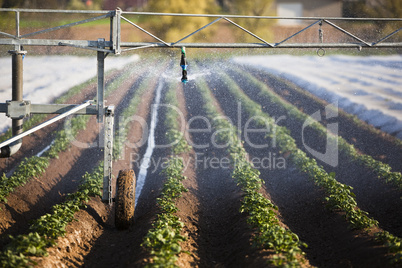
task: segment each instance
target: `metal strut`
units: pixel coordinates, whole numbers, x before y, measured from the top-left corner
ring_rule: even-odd
[[[114,106],[108,106],[105,113],[104,134],[104,145],[105,143],[104,152],[104,173],[103,188],[103,192],[102,201],[112,205],[113,200],[112,191],[112,165],[113,153],[114,131]]]
[[[86,102],[80,105],[78,105],[67,111],[59,115],[32,128],[26,131],[14,136],[11,138],[1,143],[0,142],[0,147],[2,150],[4,146],[7,146],[11,144],[36,131],[51,124],[68,116],[75,113],[80,110],[84,109],[86,107],[91,105],[93,103],[90,101],[86,101]]]
[[[318,29],[319,37],[319,41],[322,45],[324,39],[323,38],[323,32],[322,27],[323,21],[321,20],[319,24],[319,31]],[[317,50],[317,54],[319,57],[323,57],[324,56],[326,52],[324,48],[318,48]]]
[[[6,9],[0,8],[0,12],[15,12],[16,16],[16,35],[0,31],[0,35],[6,38],[0,38],[0,45],[29,46],[67,46],[104,52],[118,54],[135,49],[146,48],[179,48],[184,46],[188,48],[302,48],[359,48],[402,48],[402,42],[398,41],[390,42],[383,42],[402,32],[402,28],[400,25],[402,18],[355,18],[333,17],[285,17],[263,16],[251,16],[216,14],[194,14],[172,13],[134,12],[123,11],[119,9],[108,11],[62,10],[53,10],[47,9],[43,10],[33,9]],[[123,15],[150,16],[201,17],[214,19],[213,21],[192,32],[175,42],[168,42],[155,35],[128,19]],[[308,26],[280,41],[270,43],[268,42],[251,31],[236,23],[232,20],[239,18],[250,19],[273,20],[298,20],[306,22]],[[31,38],[38,35],[98,20],[110,18],[110,39],[105,41],[105,46],[99,47],[99,42],[90,40],[71,40],[49,39]],[[83,20],[22,35],[19,34],[19,14],[23,12],[56,14],[54,13],[98,14],[98,16]],[[250,35],[254,37],[258,43],[183,43],[183,41],[209,27],[216,24],[220,21],[226,21]],[[352,38],[358,42],[308,43],[310,42],[298,43],[287,43],[287,41],[300,34],[318,23],[328,25],[334,29]],[[391,33],[377,40],[364,40],[356,35],[334,23],[340,21],[352,22],[357,21],[382,22],[391,22],[396,23]],[[126,22],[156,40],[156,42],[122,42],[121,23]]]
[[[17,151],[21,146],[21,138],[55,121],[50,120],[28,131],[22,133],[22,122],[25,117],[35,113],[42,114],[56,113],[61,115],[54,118],[58,120],[70,114],[86,114],[97,115],[98,123],[104,123],[104,138],[100,139],[104,146],[104,175],[102,200],[111,204],[113,200],[112,193],[112,163],[114,116],[114,106],[105,107],[104,96],[105,87],[104,76],[104,60],[108,53],[120,54],[126,51],[143,48],[182,48],[181,55],[182,81],[187,82],[187,65],[184,47],[199,48],[318,48],[317,53],[323,56],[325,52],[324,48],[402,48],[402,41],[384,42],[402,32],[400,25],[402,18],[344,18],[300,17],[245,16],[238,15],[206,14],[157,13],[147,12],[126,12],[119,9],[108,11],[29,9],[6,9],[0,8],[0,12],[15,12],[16,31],[14,35],[0,30],[0,45],[14,45],[16,50],[10,51],[12,58],[12,100],[5,103],[0,103],[0,113],[6,113],[12,120],[12,130],[13,138],[0,144],[0,157],[8,157]],[[23,100],[22,70],[23,57],[26,52],[22,50],[22,46],[66,46],[97,51],[97,61],[98,81],[96,105],[89,102],[80,105],[32,104],[28,100]],[[168,16],[185,17],[205,17],[215,19],[209,23],[173,43],[167,42],[131,21],[122,15]],[[237,18],[276,20],[291,20],[296,19],[312,23],[281,41],[269,43],[251,31],[231,20]],[[183,43],[181,42],[222,20],[226,21],[257,39],[260,43]],[[110,32],[109,40],[101,39],[95,40],[74,40],[46,39],[34,38],[39,35],[110,17]],[[50,14],[61,13],[98,15],[98,16],[59,26],[20,35],[20,16],[22,12],[34,13],[33,12]],[[394,22],[396,29],[386,36],[376,41],[370,41],[364,40],[337,25],[332,21],[371,21]],[[157,42],[121,42],[121,24],[122,20],[153,38]],[[323,23],[352,38],[356,42],[338,43],[324,43],[322,28]],[[292,38],[299,35],[319,23],[319,43],[286,43]]]
[[[12,104],[19,103],[23,101],[23,58],[27,51],[22,51],[18,45],[15,50],[9,52],[12,56],[12,101],[9,103]],[[13,141],[5,145],[0,145],[0,157],[5,158],[9,157],[17,152],[21,147],[22,143],[22,139],[14,139]],[[15,136],[23,132],[23,121],[24,115],[12,118],[12,135]]]

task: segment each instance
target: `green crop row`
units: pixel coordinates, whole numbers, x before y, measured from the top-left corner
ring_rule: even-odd
[[[0,202],[7,202],[7,197],[16,187],[26,184],[27,178],[31,178],[36,177],[43,173],[49,165],[49,162],[47,158],[33,156],[35,157],[25,158],[17,168],[12,176],[8,177],[3,172],[0,182]]]
[[[391,183],[402,190],[402,174],[399,172],[392,172],[390,166],[380,161],[375,160],[372,156],[359,153],[352,144],[350,144],[343,138],[331,133],[327,133],[327,129],[320,123],[314,120],[314,123],[309,125],[312,128],[322,137],[325,138],[328,136],[330,143],[339,145],[339,149],[353,161],[357,162],[376,172],[379,178],[383,178],[387,183]],[[260,81],[250,74],[245,75],[244,73],[237,69],[235,69],[236,75],[244,79],[252,86],[260,90],[259,95],[269,99],[269,101],[278,105],[285,111],[286,111],[291,118],[297,120],[302,123],[308,120],[313,120],[309,116],[281,98],[275,93],[267,87],[267,85]]]
[[[52,158],[57,158],[59,152],[67,150],[68,146],[70,145],[71,137],[75,137],[80,129],[84,128],[89,117],[79,116],[81,117],[76,117],[71,120],[71,128],[68,132],[64,129],[57,132],[56,137],[49,150],[45,152],[43,156],[33,156],[29,158],[25,158],[18,166],[12,176],[8,177],[3,172],[0,183],[0,202],[7,202],[7,196],[14,191],[16,187],[24,185],[32,178],[41,176],[46,170]]]
[[[153,227],[144,238],[142,245],[143,247],[147,248],[152,256],[152,261],[146,265],[149,267],[176,267],[177,255],[183,252],[179,243],[187,239],[181,235],[181,231],[184,225],[175,214],[179,210],[175,204],[176,199],[180,198],[183,192],[188,191],[181,182],[186,178],[181,174],[184,167],[182,159],[178,157],[173,157],[168,160],[167,167],[163,170],[163,174],[167,177],[162,190],[161,197],[157,198],[157,203],[161,211],[153,223]]]
[[[86,207],[85,203],[92,197],[97,196],[101,196],[103,177],[103,164],[100,164],[91,174],[87,173],[83,176],[83,180],[79,187],[77,192],[67,195],[66,202],[53,206],[51,213],[46,214],[33,222],[29,229],[31,233],[24,235],[19,235],[15,237],[10,236],[11,242],[6,246],[4,251],[0,253],[0,261],[1,267],[30,267],[36,263],[28,257],[33,256],[39,257],[48,255],[47,248],[56,245],[57,238],[64,236],[66,233],[66,225],[74,220],[74,214],[82,208]]]
[[[366,212],[359,209],[355,199],[355,195],[351,192],[352,187],[339,183],[335,178],[335,173],[328,174],[323,167],[317,164],[316,160],[308,157],[305,152],[298,148],[294,139],[290,134],[287,128],[276,125],[273,119],[263,112],[260,105],[250,99],[228,75],[222,74],[222,78],[228,86],[229,91],[234,97],[240,101],[246,113],[260,120],[254,120],[259,127],[267,127],[267,123],[271,131],[266,135],[272,139],[276,139],[276,143],[282,153],[290,153],[290,158],[295,165],[303,172],[307,173],[312,180],[319,186],[324,188],[327,194],[326,200],[332,208],[344,211],[347,219],[354,228],[367,228],[378,224],[376,221],[368,217]]]
[[[255,237],[253,237],[254,245],[259,247],[273,250],[276,253],[270,261],[276,266],[281,267],[300,267],[304,253],[301,248],[308,246],[301,242],[296,234],[291,231],[280,226],[279,221],[276,216],[277,207],[268,199],[263,196],[259,191],[264,183],[259,177],[260,173],[252,165],[247,159],[247,154],[240,141],[235,127],[226,119],[220,116],[212,101],[213,97],[204,81],[198,81],[198,88],[202,95],[204,104],[204,108],[209,118],[212,122],[213,128],[217,131],[217,140],[229,145],[228,150],[230,154],[234,167],[232,176],[244,193],[240,212],[248,214],[247,224],[253,229],[257,230]]]
[[[142,246],[146,247],[152,256],[152,261],[147,264],[147,267],[177,267],[176,262],[180,253],[183,252],[180,243],[186,239],[181,233],[184,223],[174,214],[179,210],[175,204],[176,200],[182,196],[182,193],[188,191],[184,186],[182,182],[186,178],[182,173],[184,168],[183,159],[175,155],[178,153],[183,153],[187,151],[191,148],[183,138],[186,145],[182,145],[182,142],[175,143],[171,149],[173,155],[169,159],[165,169],[161,172],[167,177],[162,190],[161,197],[157,198],[157,203],[161,211],[153,223],[153,227],[145,237]],[[165,116],[165,125],[168,130],[167,134],[168,140],[175,141],[174,130],[178,132],[177,115],[172,109],[168,109]],[[165,96],[165,103],[177,106],[177,101],[175,95],[177,83],[170,83],[168,91]]]
[[[140,103],[141,103],[144,93],[148,90],[151,83],[151,76],[146,76],[136,90],[128,105],[124,110],[119,117],[119,128],[115,130],[115,136],[113,148],[113,159],[117,160],[121,158],[123,152],[124,144],[126,140],[128,134],[129,128],[125,127],[132,121],[132,117],[136,112]],[[145,66],[140,68],[134,69],[131,71],[131,75],[135,70],[137,77],[144,73]],[[127,76],[123,78],[124,80],[130,78]],[[163,66],[164,64],[159,65]]]
[[[340,210],[344,212],[346,218],[352,227],[359,229],[368,228],[378,226],[378,222],[372,218],[368,217],[368,213],[359,209],[351,186],[345,185],[338,182],[335,178],[335,173],[328,174],[323,167],[317,164],[316,160],[308,157],[305,152],[297,148],[296,142],[290,135],[288,129],[275,124],[274,119],[261,111],[261,106],[254,102],[245,94],[241,90],[235,82],[228,76],[225,73],[222,78],[228,86],[229,90],[242,104],[248,114],[253,116],[257,116],[261,121],[255,120],[260,127],[266,127],[267,122],[272,131],[266,136],[272,139],[276,138],[276,143],[279,147],[282,153],[290,153],[289,158],[300,171],[304,172],[314,181],[317,186],[321,187],[326,191],[327,195],[325,199],[327,203],[331,208]],[[387,240],[386,246],[390,249],[393,248],[399,248],[399,253],[394,255],[399,262],[401,250],[400,245],[400,239],[391,235],[382,235],[383,232],[379,232],[379,237]]]
[[[59,153],[68,149],[71,141],[77,135],[79,131],[85,128],[90,118],[89,116],[78,116],[71,119],[70,126],[69,128],[63,129],[56,132],[54,141],[48,150],[41,157],[35,156],[24,159],[18,166],[12,176],[8,177],[3,173],[0,179],[0,202],[7,202],[7,196],[14,191],[16,187],[25,185],[31,178],[38,177],[45,172],[52,158],[57,158]],[[112,86],[107,88],[106,95],[108,95],[120,85],[130,74],[128,71],[118,78]],[[75,94],[89,82],[82,84],[82,87],[77,87],[72,90]]]
[[[96,82],[97,77],[94,77],[80,84],[75,86],[70,89],[64,94],[58,98],[54,101],[57,104],[62,104],[75,95],[79,94],[83,89]],[[47,115],[43,114],[35,114],[25,121],[23,125],[23,131],[25,131],[30,129],[45,119]],[[2,142],[12,137],[11,128],[9,128],[5,133],[0,136],[0,142]],[[111,73],[115,71],[116,70],[111,70],[106,73],[105,76],[110,76]]]
[[[184,134],[180,130],[179,120],[177,111],[175,110],[179,105],[176,94],[175,83],[169,83],[169,89],[165,96],[165,104],[172,106],[167,108],[166,116],[164,123],[168,130],[166,134],[167,134],[169,144],[172,144],[172,150],[173,154],[178,155],[178,154],[187,152],[191,150],[191,146],[189,145],[184,137]]]
[[[64,95],[58,98],[58,99],[54,102],[59,104],[63,103],[68,99],[77,94],[83,89],[92,83],[97,79],[94,77],[85,82],[80,84],[80,85],[75,86],[64,94]],[[29,130],[30,129],[45,119],[47,115],[43,114],[37,114],[39,115],[34,115],[29,118],[29,120],[25,120],[25,121],[23,125],[23,131]],[[11,127],[5,133],[0,136],[0,142],[4,141],[12,137]]]
[[[307,91],[306,91],[287,80],[273,75],[268,73],[265,74],[266,78],[276,80],[281,83],[288,87],[290,87],[294,90],[300,94],[304,95],[311,99],[315,102],[317,103],[321,103],[321,105],[325,105],[326,102],[319,98],[313,94]],[[383,135],[384,133],[383,131],[373,126],[368,124],[360,119],[355,115],[340,110],[339,113],[343,116],[347,118],[357,127],[359,127],[363,128],[368,131],[377,135]],[[402,141],[397,138],[393,137],[393,141],[392,142],[397,146],[402,146]]]
[[[382,231],[377,233],[376,234],[376,239],[381,242],[385,244],[385,245],[388,249],[388,252],[392,254],[391,258],[390,259],[391,263],[398,264],[402,264],[402,239],[393,235],[386,231]]]
[[[149,87],[150,77],[143,80],[131,99],[127,107],[121,114],[119,118],[120,119],[119,124],[121,126],[127,126],[132,119],[132,117],[135,113],[138,107],[142,100],[142,96]],[[124,143],[127,137],[129,129],[125,127],[121,127],[115,132],[115,136],[113,150],[113,158],[116,160],[120,158],[122,153],[123,153]]]

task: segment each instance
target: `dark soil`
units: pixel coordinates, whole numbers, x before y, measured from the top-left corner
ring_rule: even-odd
[[[178,83],[177,92],[179,108],[184,120],[180,122],[188,140],[194,146],[191,152],[181,155],[185,164],[184,175],[188,178],[182,182],[188,190],[177,203],[179,210],[178,215],[184,224],[183,234],[188,238],[182,245],[183,250],[189,252],[180,254],[177,264],[181,267],[267,267],[266,260],[272,256],[272,251],[259,249],[252,246],[253,231],[247,227],[247,216],[239,212],[242,193],[231,177],[232,168],[230,164],[221,167],[213,161],[224,161],[228,156],[225,148],[218,148],[212,144],[214,136],[213,130],[208,130],[208,122],[197,87],[197,79],[183,85]],[[351,230],[341,212],[328,210],[325,206],[324,193],[292,165],[286,154],[282,155],[276,148],[255,148],[245,141],[244,145],[251,159],[265,159],[268,166],[260,166],[261,177],[266,183],[260,192],[278,206],[278,218],[283,226],[289,228],[308,244],[305,257],[311,265],[325,267],[389,267],[386,248],[374,241],[372,233]],[[66,237],[59,239],[58,246],[49,249],[49,257],[35,259],[41,267],[141,267],[151,259],[141,244],[159,210],[156,204],[165,178],[161,175],[162,163],[170,154],[170,149],[157,147],[154,151],[145,184],[136,206],[133,223],[128,230],[117,231],[114,224],[114,209],[102,203],[100,198],[93,198],[86,208],[75,214],[78,220],[68,224]],[[9,198],[9,203],[1,205],[0,236],[1,247],[6,243],[8,234],[14,235],[27,232],[30,221],[49,211],[52,205],[63,201],[66,194],[75,190],[83,174],[90,171],[103,156],[99,148],[79,148],[73,145],[68,152],[62,153],[58,159],[54,159],[44,175],[17,189]],[[329,171],[335,171],[340,181],[354,186],[359,206],[380,222],[380,227],[401,236],[400,193],[380,181],[369,170],[351,163],[341,156],[339,168],[332,169],[325,167]],[[339,124],[343,137],[354,144],[361,151],[389,163],[395,170],[402,170],[401,164],[393,159],[402,155],[401,148],[392,148],[392,138],[371,131],[362,124],[356,125],[341,113]],[[147,131],[134,119],[129,125],[128,144],[121,159],[113,163],[113,173],[116,178],[120,169],[133,169],[138,179],[140,163],[147,146],[144,141]],[[248,118],[244,111],[237,113],[237,101],[229,96],[227,87],[213,75],[206,77],[216,98],[214,105],[236,125],[243,129]],[[288,101],[307,113],[311,113],[324,107],[324,103],[291,87],[281,91],[261,72],[257,76]],[[116,120],[144,77],[138,76],[128,81],[111,96],[107,103],[116,105]],[[150,126],[152,105],[158,80],[154,79],[148,90],[144,95],[135,115],[142,119]],[[57,127],[24,139],[24,154],[34,154],[41,149],[36,147],[39,140],[43,149],[51,140],[49,133],[56,131]],[[257,92],[240,79],[234,77],[246,94],[263,105],[265,111],[275,116],[283,115],[264,99],[258,97]],[[90,143],[98,140],[99,126],[93,117],[86,129],[80,132],[77,140]],[[160,107],[155,135],[157,145],[166,145],[166,128],[163,123],[166,110]],[[0,171],[11,171],[23,157],[19,156],[10,160],[0,161]],[[265,138],[263,133],[252,133],[248,138],[256,145],[271,144]],[[300,126],[290,119],[283,123],[293,132],[297,132]],[[376,142],[385,146],[366,146],[370,142]],[[166,89],[165,85],[162,91],[162,102]],[[279,161],[283,161],[284,166],[278,165]],[[95,89],[92,84],[88,91]],[[195,129],[205,130],[198,133]],[[277,86],[283,89],[284,84]]]
[[[339,124],[338,135],[345,139],[362,153],[370,155],[375,159],[391,165],[395,171],[402,171],[402,165],[400,159],[402,159],[402,145],[396,143],[396,138],[386,133],[380,131],[374,127],[339,109],[339,113],[336,119]],[[291,82],[283,80],[270,74],[257,70],[248,68],[247,71],[251,73],[260,80],[264,82],[274,92],[306,114],[310,115],[317,111],[323,111],[325,106],[329,104],[325,101],[320,99],[307,91],[300,88]],[[252,87],[243,86],[251,98],[255,98],[257,94]],[[263,107],[274,116],[275,114],[273,107],[267,105]],[[321,122],[325,125],[329,123],[324,115]],[[266,100],[259,99],[260,103],[269,104]],[[281,112],[284,116],[286,111],[276,111],[276,113]],[[316,136],[311,138],[314,144]],[[237,79],[238,83],[242,84],[241,79]]]
[[[266,255],[251,247],[251,232],[246,223],[246,216],[239,213],[242,194],[231,177],[232,171],[230,167],[217,168],[213,163],[215,160],[219,161],[229,158],[224,148],[219,150],[212,145],[213,133],[192,132],[192,140],[194,145],[195,157],[195,163],[198,191],[196,195],[200,201],[198,215],[199,232],[197,240],[199,248],[198,252],[200,259],[200,267],[245,267],[252,264],[257,265],[261,265],[266,262],[262,261]],[[184,90],[188,112],[187,121],[197,117],[207,118],[202,108],[200,101],[201,97],[198,93],[195,83],[190,83],[185,85]],[[205,123],[204,119],[192,120],[192,124],[187,127],[191,130],[205,129],[208,127]]]
[[[317,161],[326,169],[328,173],[335,172],[337,180],[354,188],[353,192],[356,194],[357,201],[360,208],[370,213],[370,215],[380,222],[380,227],[385,229],[398,236],[402,236],[402,227],[399,222],[402,222],[402,214],[398,212],[398,208],[402,207],[401,192],[391,184],[386,184],[383,179],[379,179],[375,173],[367,168],[357,163],[352,161],[344,154],[340,152],[337,166],[333,167],[321,161]],[[347,140],[352,140],[358,135],[361,142],[354,144],[364,152],[369,154],[373,153],[379,161],[383,161],[387,159],[394,171],[402,170],[402,149],[395,143],[394,138],[383,134],[379,135],[374,131],[366,131],[370,128],[364,123],[357,125],[353,122],[342,111],[337,121],[342,136]],[[302,138],[302,123],[295,120],[284,111],[277,107],[266,98],[258,94],[257,90],[238,77],[232,74],[232,76],[250,98],[263,106],[262,110],[267,113],[276,118],[280,116],[286,115],[286,119],[282,121],[283,125],[287,127],[291,132],[292,136],[297,142],[298,146],[309,155],[313,157],[305,148]],[[308,114],[314,111],[324,111],[326,103],[308,99],[305,97],[296,98],[302,94],[289,87],[285,89],[290,93],[286,97],[296,102],[298,108]],[[309,147],[324,153],[326,142],[325,137],[320,137],[311,129],[306,131],[304,137],[307,137],[304,141]],[[270,84],[270,89],[276,89],[276,92],[283,92],[284,88],[284,83],[278,84],[271,82],[275,81],[272,77]],[[262,73],[258,73],[259,78],[266,82]],[[379,157],[383,159],[379,159],[378,155],[385,155],[388,157]],[[369,146],[373,144],[381,144],[381,146]],[[379,148],[375,154],[373,148]],[[347,130],[353,128],[353,131]],[[295,99],[290,98],[292,95]]]
[[[258,149],[255,145],[273,144],[264,137],[264,133],[253,133],[248,136],[249,142],[244,143],[245,147],[250,155],[250,159],[260,160],[266,158],[265,165],[260,165],[261,178],[266,182],[266,188],[273,202],[279,207],[279,211],[284,223],[310,246],[306,249],[307,257],[311,264],[323,267],[337,267],[341,266],[360,267],[382,267],[387,260],[387,250],[372,239],[373,237],[363,232],[354,231],[349,228],[341,213],[335,213],[325,209],[324,193],[311,182],[305,175],[301,173],[288,161],[286,155],[281,155],[277,148],[273,147]],[[397,223],[400,219],[399,209],[400,205],[399,192],[384,184],[374,177],[370,181],[366,170],[365,185],[361,180],[356,184],[358,199],[358,204],[363,204],[361,208],[370,212],[372,216],[381,222],[380,226],[398,235],[401,225]],[[234,125],[239,126],[243,132],[246,123],[250,117],[238,104],[237,100],[231,97],[226,86],[216,79],[212,79],[209,84],[220,103],[226,115],[230,118]],[[233,76],[248,96],[262,105],[263,109],[269,112],[273,116],[280,116],[276,107],[259,96],[254,89],[240,80],[238,76]],[[337,171],[341,174],[337,178],[348,173],[347,182],[351,183],[353,177],[360,178],[356,171],[362,168],[351,167],[348,160],[341,158]],[[379,198],[369,201],[372,205],[370,211],[364,201],[368,202],[373,195]],[[286,126],[293,132],[295,125],[286,121]],[[256,125],[250,124],[248,129],[259,129]],[[285,169],[279,164],[282,160],[286,163]],[[375,187],[365,187],[369,183],[374,183]],[[382,213],[381,217],[373,211]],[[355,171],[351,174],[351,170]]]
[[[1,229],[1,235],[0,239],[2,248],[9,240],[7,235],[15,235],[19,233],[27,233],[30,221],[50,212],[51,207],[56,204],[64,201],[65,195],[76,190],[85,172],[90,172],[103,157],[100,147],[89,145],[93,144],[97,144],[99,140],[98,136],[99,128],[95,118],[91,118],[87,126],[86,130],[80,132],[75,140],[76,144],[72,146],[66,151],[59,154],[58,158],[51,160],[49,166],[41,177],[30,180],[26,185],[19,187],[7,197],[8,202],[1,205],[0,215],[2,215],[0,223]],[[53,140],[46,128],[39,132],[37,139],[24,139],[24,143],[28,147],[23,147],[22,152],[39,143],[43,148]],[[118,104],[127,93],[130,86],[130,80],[126,84],[121,86],[116,93],[107,99],[110,103],[114,103]],[[60,130],[63,126],[62,122],[55,128]],[[87,90],[94,90],[92,85]],[[80,93],[87,94],[86,90]],[[77,146],[77,144],[85,145],[87,146]],[[28,151],[28,156],[33,153]],[[115,113],[119,114],[118,109]]]

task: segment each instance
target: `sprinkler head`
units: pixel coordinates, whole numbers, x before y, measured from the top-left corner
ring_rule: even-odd
[[[188,82],[187,71],[183,69],[182,75],[182,79],[180,80],[184,83],[187,83]]]
[[[188,82],[187,73],[187,65],[185,51],[185,47],[181,47],[181,56],[180,65],[182,69],[182,77],[181,81],[184,83]]]

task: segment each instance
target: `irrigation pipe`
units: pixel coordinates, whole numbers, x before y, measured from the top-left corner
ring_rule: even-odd
[[[2,148],[14,142],[15,141],[20,139],[36,131],[53,123],[70,115],[92,104],[91,101],[87,101],[82,104],[78,105],[70,110],[51,119],[37,126],[32,128],[1,143],[0,144],[0,148]]]

